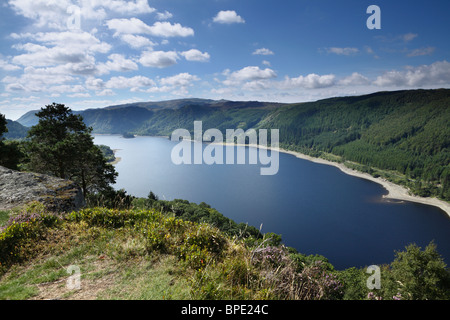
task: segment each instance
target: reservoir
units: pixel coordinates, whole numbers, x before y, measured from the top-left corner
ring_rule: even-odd
[[[261,164],[209,165],[205,164],[191,165],[175,165],[171,158],[172,149],[178,144],[166,138],[152,137],[137,137],[133,139],[126,139],[118,135],[95,135],[94,143],[107,145],[116,150],[116,157],[122,158],[115,166],[119,174],[114,189],[125,189],[127,193],[139,197],[147,197],[151,190],[162,200],[182,199],[197,203],[205,202],[227,217],[239,223],[243,222],[261,229],[262,233],[273,232],[281,235],[285,245],[295,248],[303,254],[321,254],[338,269],[391,263],[395,258],[395,251],[403,251],[408,244],[415,243],[423,249],[433,240],[448,266],[450,262],[450,219],[444,211],[436,207],[409,202],[382,200],[382,195],[388,192],[380,185],[367,180],[347,175],[335,167],[311,162],[285,153],[279,153],[279,169],[276,175],[260,175]],[[228,146],[223,148],[238,148],[244,147]]]

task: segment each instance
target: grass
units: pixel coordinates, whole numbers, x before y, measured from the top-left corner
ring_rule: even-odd
[[[5,226],[7,222],[9,219],[9,211],[1,211],[0,209],[0,227]]]
[[[37,253],[26,261],[13,264],[3,275],[0,279],[0,299],[11,299],[15,300],[30,299],[169,299],[187,299],[189,295],[189,286],[185,280],[181,278],[182,268],[174,256],[149,254],[144,250],[142,237],[131,233],[129,229],[87,228],[85,222],[63,224],[60,228],[49,230],[45,237],[33,248]],[[81,270],[81,290],[70,290],[67,286],[70,276],[66,270],[72,265],[76,265]]]

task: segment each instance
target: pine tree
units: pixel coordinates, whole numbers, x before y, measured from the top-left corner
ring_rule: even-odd
[[[85,197],[90,192],[95,192],[103,190],[107,188],[109,184],[114,183],[117,175],[113,166],[106,161],[99,147],[95,146],[91,135],[92,129],[84,124],[82,117],[79,115],[74,115],[70,109],[62,104],[54,104],[48,105],[36,114],[39,119],[39,123],[31,128],[28,134],[29,141],[27,145],[30,160],[29,169],[36,172],[50,174],[65,179],[69,179],[79,184],[83,191]]]

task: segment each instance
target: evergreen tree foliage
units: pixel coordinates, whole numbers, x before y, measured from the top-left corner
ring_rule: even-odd
[[[98,192],[107,189],[110,183],[114,183],[117,175],[113,166],[106,161],[101,150],[93,142],[93,137],[91,136],[92,128],[86,126],[80,115],[74,115],[70,109],[64,105],[53,103],[52,105],[48,105],[36,114],[39,119],[39,123],[31,128],[28,135],[27,149],[30,161],[28,165],[30,170],[37,172],[49,174],[65,179],[69,179],[78,183],[82,189],[85,197],[89,193]]]

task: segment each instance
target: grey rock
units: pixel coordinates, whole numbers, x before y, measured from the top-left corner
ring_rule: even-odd
[[[85,204],[84,198],[81,188],[75,183],[71,181],[62,179],[47,175],[28,172],[21,172],[13,170],[0,166],[0,210],[6,210],[25,205],[33,201],[38,201],[44,204],[49,211],[61,213],[75,211],[81,209]]]

